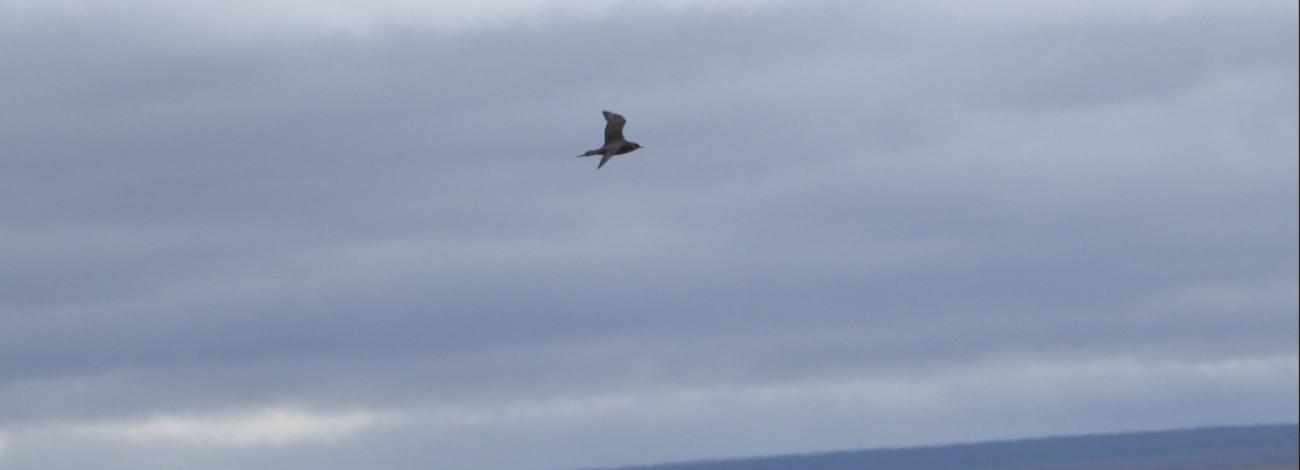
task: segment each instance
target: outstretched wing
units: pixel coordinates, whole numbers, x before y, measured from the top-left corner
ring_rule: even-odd
[[[613,152],[607,152],[603,154],[603,155],[601,160],[598,165],[598,170],[615,155]]]
[[[623,131],[626,121],[624,117],[618,114],[608,111],[602,111],[607,123],[605,130],[605,145],[608,145],[612,142],[620,141],[624,140]]]

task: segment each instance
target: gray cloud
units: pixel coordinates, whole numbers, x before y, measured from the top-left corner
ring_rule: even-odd
[[[89,27],[72,21],[24,21],[0,30],[0,102],[9,103],[0,121],[0,447],[0,457],[25,468],[73,445],[86,450],[66,463],[161,461],[281,468],[321,468],[336,452],[395,456],[391,467],[549,468],[723,455],[1295,418],[1297,323],[1297,77],[1294,5],[1092,8],[1055,15],[1001,1],[979,16],[829,1],[805,6],[774,4],[737,13],[637,6],[634,15],[558,16],[537,27],[470,28],[453,34],[376,22],[370,35],[228,36],[135,28],[138,19]],[[411,418],[348,434],[243,453],[200,445],[116,445],[66,431],[84,423],[133,423],[157,415],[213,418],[282,406],[328,416],[359,409]],[[601,170],[571,156],[598,141],[603,107],[629,116],[628,135],[648,147]],[[774,430],[792,419],[809,432],[765,439],[757,431],[728,438],[717,427]],[[893,391],[938,389],[923,406],[912,407]],[[1075,375],[1116,384],[1116,391],[1081,388]],[[860,424],[878,419],[892,424],[890,434]],[[984,397],[958,408],[970,386]],[[987,397],[1017,396],[1023,407]]]

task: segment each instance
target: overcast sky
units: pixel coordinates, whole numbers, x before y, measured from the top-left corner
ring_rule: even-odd
[[[1029,1],[614,1],[0,0],[0,467],[7,469],[552,469],[1060,434],[1298,420],[1297,3],[1292,0],[1071,2]],[[601,144],[604,108],[627,116],[626,136],[646,147],[605,165],[572,156]]]

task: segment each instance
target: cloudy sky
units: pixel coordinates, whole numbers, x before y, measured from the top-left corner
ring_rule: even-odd
[[[888,2],[836,1],[348,0],[0,0],[0,467],[8,469],[560,469],[732,456],[1297,419],[1297,3],[1291,0],[1066,2],[1016,0]],[[647,147],[597,170],[593,160],[572,157],[601,143],[602,108],[628,116],[627,136]]]

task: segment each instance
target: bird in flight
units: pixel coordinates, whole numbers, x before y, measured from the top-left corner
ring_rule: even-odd
[[[616,155],[626,154],[642,147],[637,143],[624,140],[623,129],[627,120],[621,115],[608,111],[602,111],[606,121],[604,146],[588,151],[577,157],[586,157],[598,155],[602,156],[597,168],[600,168]]]

